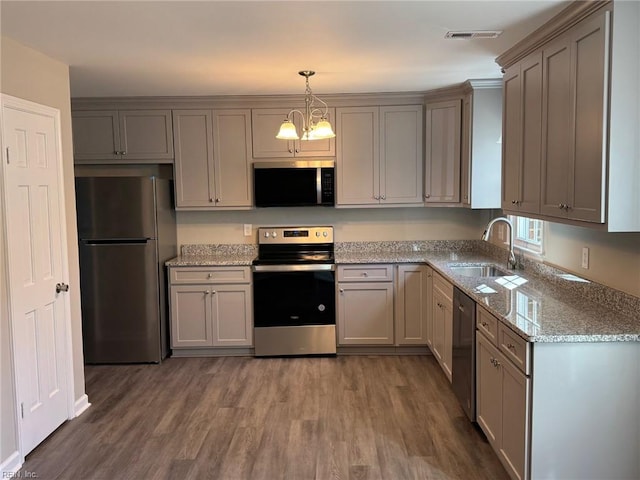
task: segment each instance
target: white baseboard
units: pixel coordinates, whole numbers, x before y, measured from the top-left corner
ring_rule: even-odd
[[[88,400],[88,396],[85,394],[75,401],[74,408],[75,417],[79,416],[87,410],[91,405]]]
[[[0,464],[0,475],[2,475],[2,478],[12,478],[15,476],[22,466],[21,459],[19,452],[15,451],[5,460]]]

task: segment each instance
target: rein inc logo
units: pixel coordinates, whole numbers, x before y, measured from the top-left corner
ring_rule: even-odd
[[[4,479],[33,479],[38,478],[38,474],[36,472],[28,471],[19,471],[17,472],[3,472],[2,477]]]

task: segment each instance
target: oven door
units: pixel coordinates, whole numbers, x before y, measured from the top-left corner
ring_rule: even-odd
[[[336,320],[335,307],[335,265],[322,264],[324,265],[265,265],[253,267],[254,309],[254,324],[255,328],[318,325],[335,325]]]

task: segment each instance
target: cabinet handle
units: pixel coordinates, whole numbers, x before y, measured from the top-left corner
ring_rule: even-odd
[[[203,293],[206,295],[210,294],[210,291],[208,290],[204,291]]]
[[[462,305],[458,305],[458,309],[462,312],[464,312],[464,306]]]
[[[288,152],[291,153],[293,153],[293,150],[290,148],[288,148]]]
[[[570,205],[566,204],[565,203],[564,208],[565,210],[569,210],[571,208]]]
[[[212,277],[212,273],[208,273],[207,276],[208,279],[211,279]]]
[[[209,198],[209,202],[213,203],[214,201],[214,199],[213,198]]]
[[[565,209],[566,205],[562,203],[561,202],[558,206],[559,209]]]
[[[211,293],[211,294],[215,295],[217,293],[214,289]]]
[[[339,291],[342,295],[344,293],[344,289],[340,288]]]
[[[386,200],[386,195],[382,195],[381,198],[382,200]]]
[[[486,322],[481,322],[481,325],[486,328],[487,326],[488,328],[488,323]]]
[[[507,343],[507,348],[510,350],[515,352],[516,348],[514,344],[509,343],[508,345]]]
[[[217,203],[221,202],[220,201],[220,198],[216,198],[215,201]]]
[[[299,153],[299,149],[297,147],[295,150],[295,153]]]
[[[367,277],[368,277],[368,273],[367,272],[363,272],[362,275],[362,276]]]
[[[380,196],[374,195],[374,197],[373,198],[377,200],[381,199],[380,198]]]
[[[425,194],[424,197],[426,199],[430,198],[430,194]]]

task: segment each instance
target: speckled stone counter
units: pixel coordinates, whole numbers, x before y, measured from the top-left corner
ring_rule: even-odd
[[[592,282],[585,281],[549,266],[535,262],[525,262],[525,270],[516,270],[503,277],[470,277],[460,275],[450,268],[454,264],[493,264],[505,269],[507,253],[482,241],[404,241],[400,242],[352,242],[336,243],[335,250],[336,264],[405,263],[427,263],[492,313],[524,339],[533,342],[557,343],[584,342],[640,342],[640,299]],[[250,265],[257,254],[257,245],[183,245],[180,256],[166,262],[166,266],[205,266]]]
[[[428,245],[410,245],[410,249],[384,249],[381,243],[367,247],[336,249],[336,264],[373,263],[427,263],[492,313],[524,339],[533,342],[640,342],[640,299],[620,292],[603,293],[603,287],[546,266],[538,271],[522,270],[510,271],[508,275],[500,277],[470,277],[457,274],[450,266],[464,264],[493,264],[506,270],[506,252],[502,250],[494,251],[480,251],[477,245],[471,248],[464,242],[450,242],[452,248],[444,248],[430,249]],[[597,303],[584,295],[590,287],[599,294]]]
[[[197,244],[181,246],[181,255],[165,262],[166,266],[172,267],[183,266],[181,267],[196,266],[213,266],[250,265],[257,255],[257,245],[233,244],[209,244],[203,245]]]

